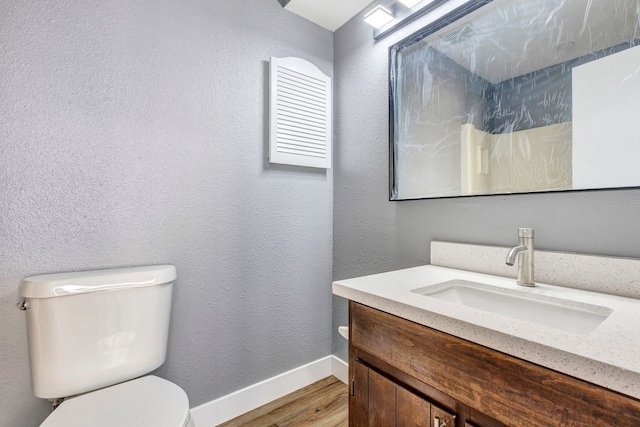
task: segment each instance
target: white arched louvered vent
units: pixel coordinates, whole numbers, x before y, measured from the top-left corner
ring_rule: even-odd
[[[277,58],[271,57],[270,84],[270,162],[321,168],[331,168],[332,150],[332,96],[331,79],[312,64],[300,58]]]

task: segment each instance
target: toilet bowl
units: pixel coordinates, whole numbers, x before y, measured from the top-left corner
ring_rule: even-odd
[[[149,375],[66,400],[42,423],[41,427],[164,427],[194,427],[189,410],[189,403],[186,393],[178,386],[170,382],[155,376]]]
[[[21,306],[26,310],[33,386],[37,397],[63,401],[41,425],[41,427],[194,427],[186,393],[177,385],[153,375],[145,375],[162,365],[166,357],[172,289],[176,276],[175,267],[168,265],[43,275],[25,278],[19,292],[25,299]]]

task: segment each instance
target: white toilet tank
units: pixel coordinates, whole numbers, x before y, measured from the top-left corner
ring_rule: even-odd
[[[165,363],[173,283],[176,277],[175,267],[170,265],[153,266],[45,275],[29,277],[22,282],[20,293],[26,300],[32,378],[35,395],[41,398],[60,398],[98,389],[146,374]]]

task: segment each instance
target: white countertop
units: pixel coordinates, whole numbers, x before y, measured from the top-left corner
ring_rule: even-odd
[[[640,399],[640,300],[539,283],[533,289],[517,286],[514,279],[428,265],[334,282],[333,287],[334,294],[432,328],[532,362]],[[605,306],[615,311],[589,335],[578,335],[449,302],[410,292],[414,289],[450,280],[463,280],[486,284],[594,305]]]

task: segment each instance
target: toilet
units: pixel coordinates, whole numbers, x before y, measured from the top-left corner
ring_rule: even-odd
[[[25,278],[21,285],[20,294],[25,300],[20,306],[27,311],[27,319],[33,388],[37,397],[62,402],[40,427],[195,427],[190,414],[188,396],[178,385],[152,375],[145,375],[165,363],[173,283],[177,277],[175,267],[170,265],[42,275]]]

